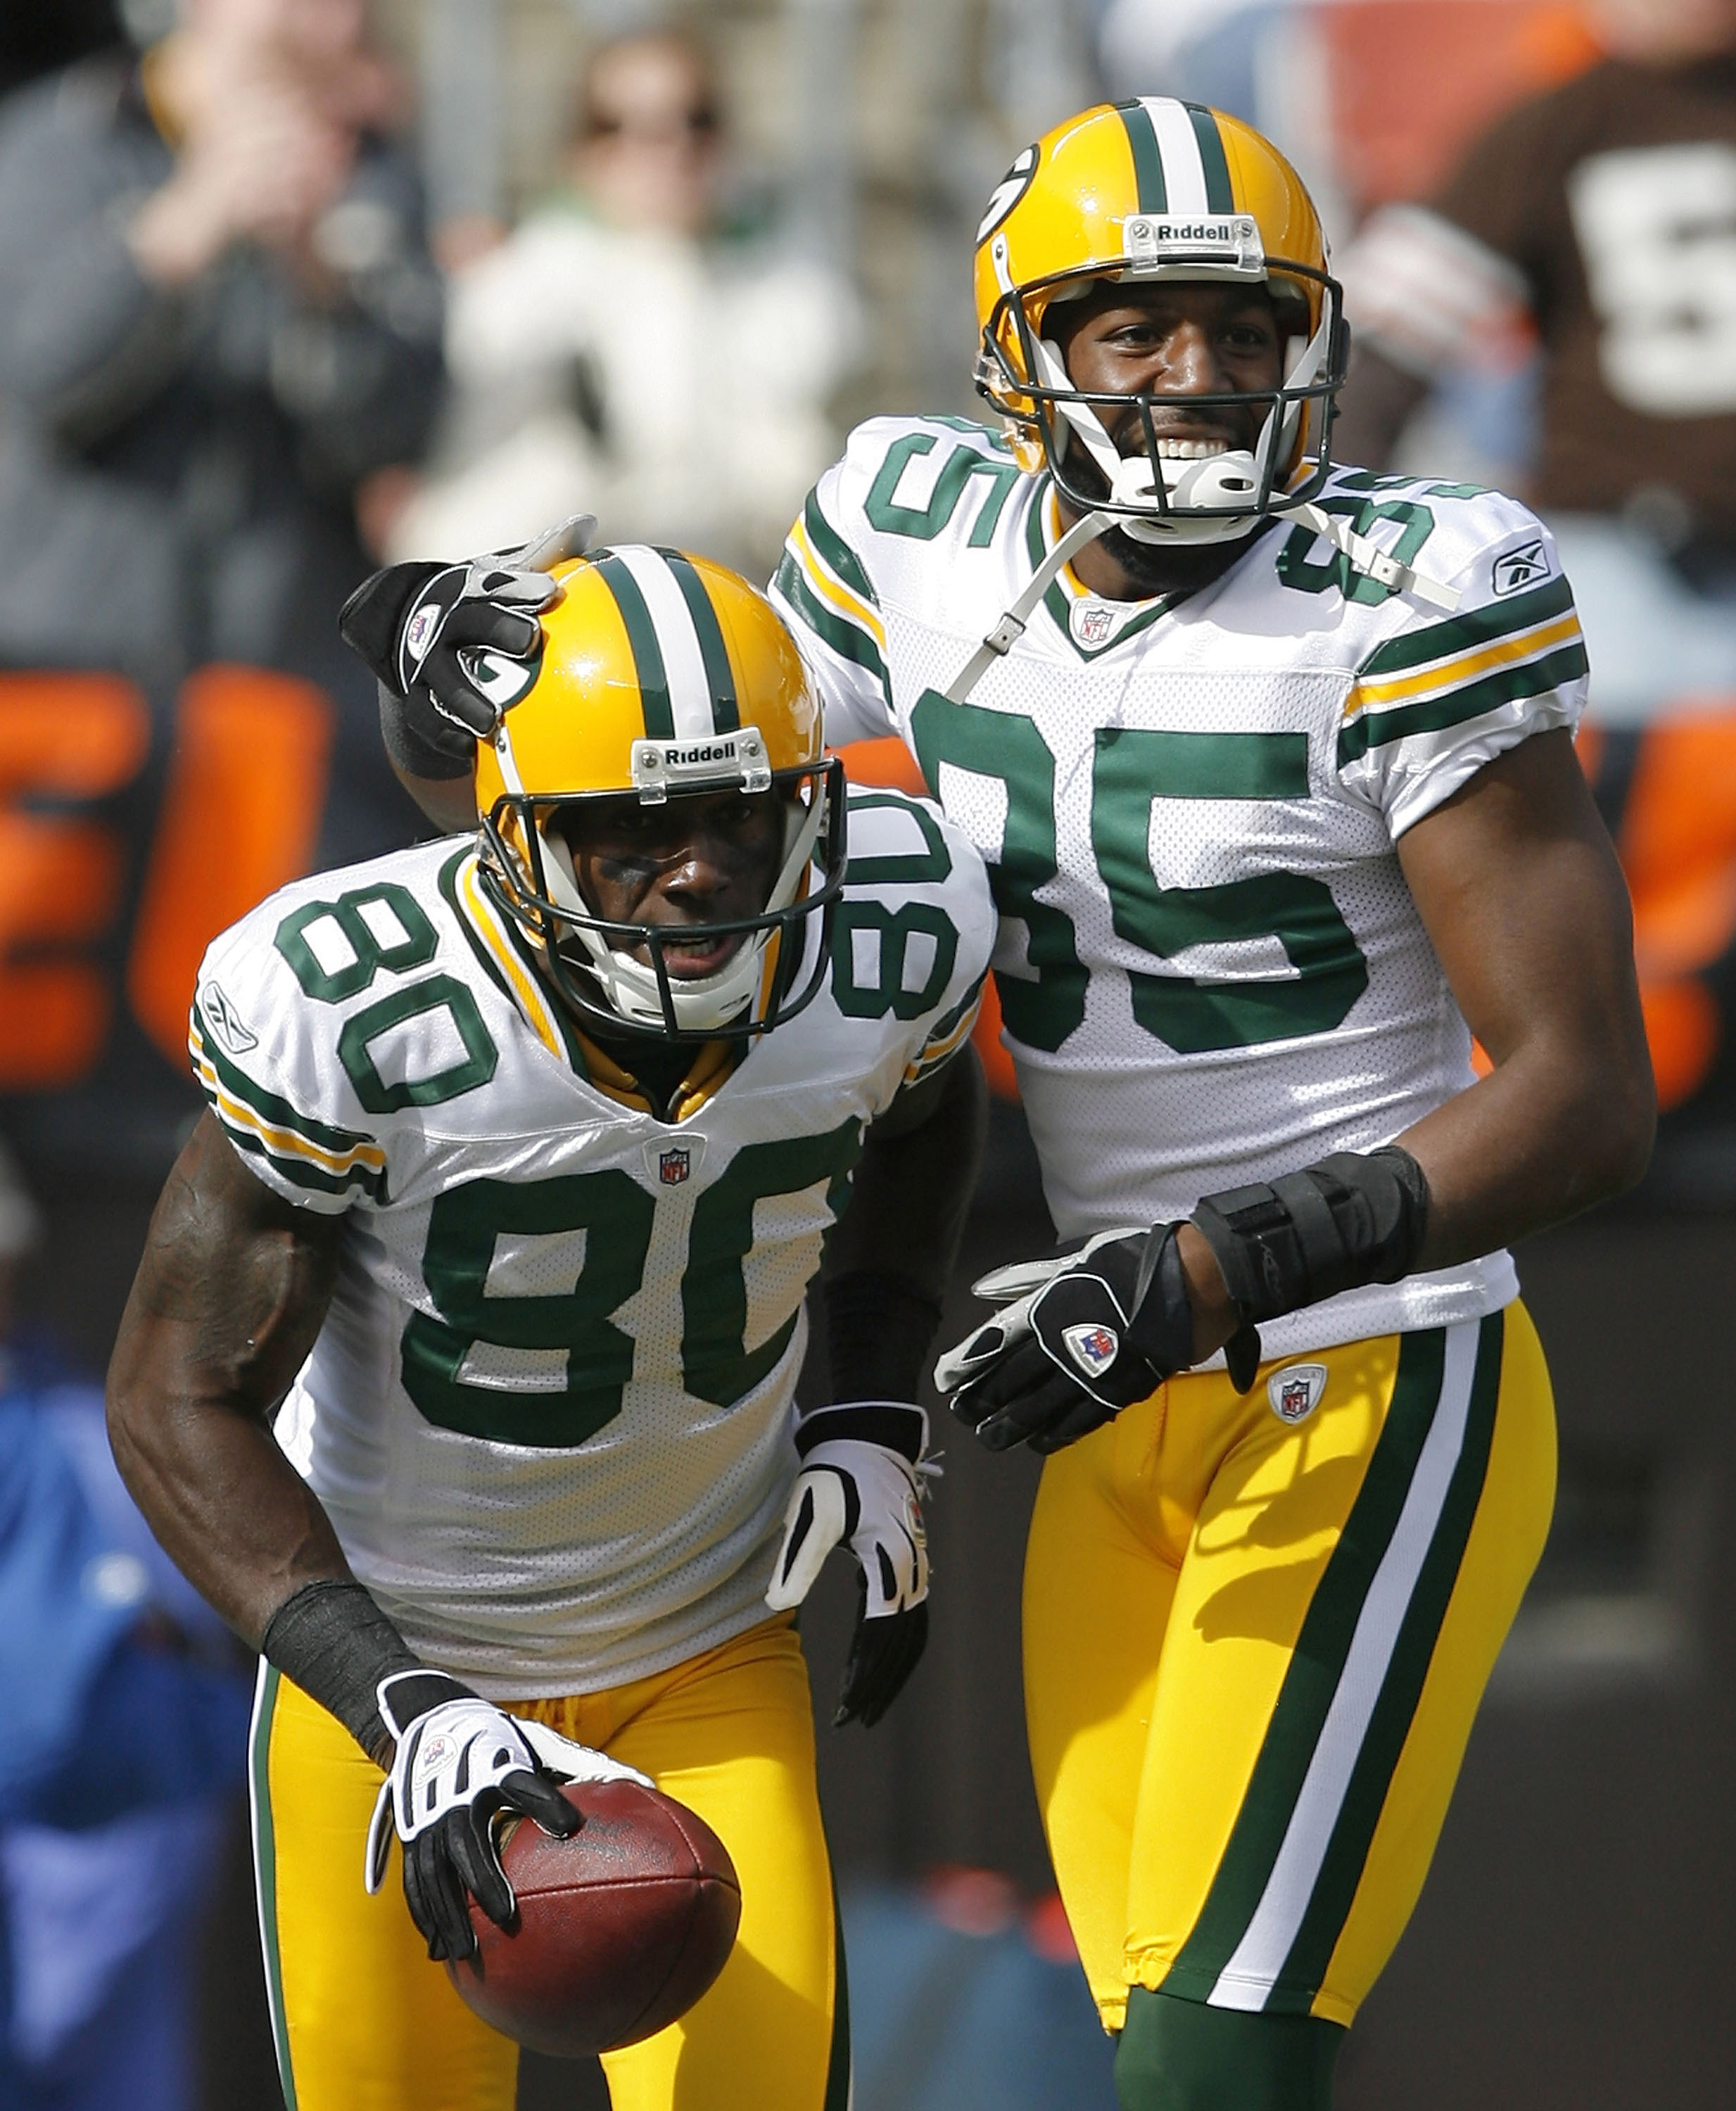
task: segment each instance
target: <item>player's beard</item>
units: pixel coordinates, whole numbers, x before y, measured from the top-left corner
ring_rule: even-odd
[[[1116,561],[1135,591],[1142,598],[1192,593],[1215,583],[1250,549],[1255,541],[1272,524],[1269,517],[1252,521],[1247,533],[1220,542],[1150,543],[1137,539],[1119,527],[1110,529],[1099,538],[1101,547]],[[1102,471],[1080,444],[1067,449],[1067,482],[1094,504],[1109,497],[1109,484]],[[1070,511],[1077,512],[1077,506],[1061,498]]]

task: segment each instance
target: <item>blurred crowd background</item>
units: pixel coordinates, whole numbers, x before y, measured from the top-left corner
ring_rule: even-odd
[[[1517,489],[1551,520],[1579,589],[1594,668],[1582,756],[1625,859],[1665,1124],[1654,1172],[1631,1205],[1535,1242],[1520,1261],[1556,1377],[1564,1450],[1556,1530],[1477,1732],[1427,1895],[1340,2067],[1345,2111],[1726,2106],[1735,2062],[1735,1447],[1727,1339],[1736,1220],[1736,0],[717,0],[684,10],[586,0],[13,0],[0,13],[0,2106],[43,2111],[275,2111],[241,1818],[249,1666],[157,1552],[116,1478],[101,1435],[100,1377],[160,1180],[197,1108],[183,1045],[193,972],[207,940],[276,884],[408,841],[419,827],[384,765],[369,679],[339,647],[336,607],[375,562],[501,547],[584,508],[613,537],[687,544],[763,578],[807,488],[857,417],[891,409],[973,415],[970,243],[989,188],[1027,140],[1097,96],[1179,92],[1252,119],[1292,155],[1325,211],[1359,343],[1338,456]],[[1108,2109],[1109,2067],[1053,1896],[1023,1751],[1016,1609],[1035,1463],[957,1446],[934,1510],[934,1635],[910,1695],[875,1736],[821,1731],[822,1782],[846,1904],[860,2111]],[[1035,1168],[990,1019],[980,1041],[998,1092],[989,1161],[948,1325],[966,1319],[970,1278],[1049,1239]],[[524,2107],[596,2105],[600,2076],[526,2059]],[[804,1626],[826,1692],[853,1608],[840,1573]],[[902,750],[851,754],[857,774],[910,782]]]

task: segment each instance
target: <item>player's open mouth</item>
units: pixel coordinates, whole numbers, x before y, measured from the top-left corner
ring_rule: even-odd
[[[661,956],[670,977],[679,979],[693,979],[709,975],[720,969],[744,942],[741,933],[732,933],[722,938],[687,941],[664,937],[661,945]]]
[[[1160,458],[1177,460],[1192,460],[1210,458],[1230,451],[1230,443],[1222,438],[1184,438],[1159,434],[1157,437],[1156,449]]]

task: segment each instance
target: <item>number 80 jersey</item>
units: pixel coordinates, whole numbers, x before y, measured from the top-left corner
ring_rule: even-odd
[[[448,840],[296,884],[272,897],[212,944],[199,973],[190,1031],[194,1069],[229,1140],[266,1183],[297,1205],[346,1214],[337,1287],[325,1326],[279,1419],[279,1438],[330,1515],[350,1563],[421,1655],[499,1699],[604,1689],[680,1662],[758,1622],[795,1464],[791,1409],[807,1335],[802,1305],[828,1228],[844,1206],[864,1125],[961,1044],[974,1021],[995,924],[984,867],[970,843],[931,807],[896,793],[852,792],[847,887],[834,915],[829,969],[816,1000],[730,1064],[720,1043],[699,1052],[670,1123],[657,1120],[570,1027],[518,935],[481,888],[474,846]]]
[[[1576,724],[1588,670],[1577,618],[1548,533],[1522,505],[1475,488],[1338,470],[1318,503],[1461,597],[1451,616],[1357,573],[1308,528],[1272,523],[1213,585],[1192,596],[1128,603],[1101,600],[1064,570],[1019,638],[960,703],[944,694],[1059,536],[1051,479],[1023,474],[1000,440],[961,420],[885,418],[861,426],[794,524],[772,591],[817,670],[832,740],[898,734],[916,755],[929,788],[986,857],[1002,920],[994,966],[1006,1031],[1057,1225],[1065,1235],[1187,1215],[1202,1194],[1282,1175],[1334,1151],[1376,1148],[1473,1082],[1470,1037],[1397,864],[1397,841],[1493,757],[1537,730]],[[1395,1286],[1372,1285],[1261,1328],[1269,1355],[1478,1316],[1517,1293],[1505,1255]]]

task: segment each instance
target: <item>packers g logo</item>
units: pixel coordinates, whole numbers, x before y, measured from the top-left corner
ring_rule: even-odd
[[[975,238],[979,246],[1006,218],[1029,187],[1038,166],[1038,148],[1034,143],[1021,152],[992,194]]]

